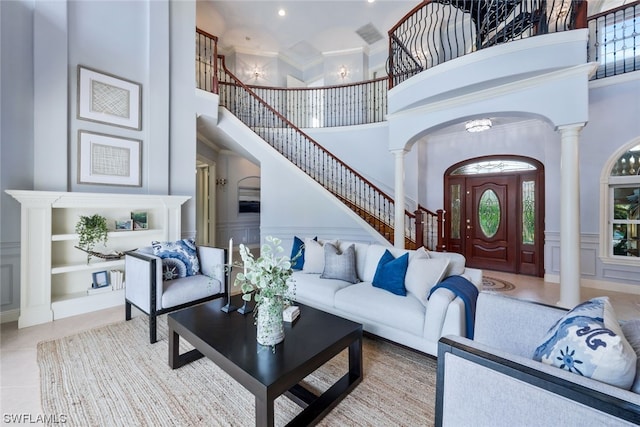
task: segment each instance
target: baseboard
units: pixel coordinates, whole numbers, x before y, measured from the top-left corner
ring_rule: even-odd
[[[0,314],[0,323],[6,323],[11,322],[18,321],[20,310],[18,309],[11,309],[13,310],[1,311]]]
[[[616,292],[623,293],[640,295],[640,286],[621,283],[581,278],[581,287]],[[545,274],[544,281],[548,283],[560,284],[560,275],[553,275]]]
[[[622,283],[601,281],[589,279],[581,279],[581,286],[583,287],[602,290],[631,294],[640,295],[640,286],[636,285],[631,285]]]

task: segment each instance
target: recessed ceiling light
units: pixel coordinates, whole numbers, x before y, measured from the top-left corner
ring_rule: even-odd
[[[282,17],[286,15],[286,13],[285,9],[282,9],[282,8],[278,10],[278,15]]]
[[[367,0],[368,3],[372,3],[376,0]]]

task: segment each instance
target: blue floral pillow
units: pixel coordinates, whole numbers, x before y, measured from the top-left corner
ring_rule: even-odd
[[[537,348],[534,354],[534,359],[543,363],[561,368],[583,376],[626,389],[630,388],[635,378],[636,362],[637,358],[633,349],[624,336],[607,296],[589,300],[577,306],[557,322],[547,333],[542,344]]]
[[[153,254],[162,258],[163,274],[163,280],[171,280],[199,274],[200,270],[199,261],[197,255],[197,249],[194,239],[184,239],[173,242],[164,242],[152,241]]]

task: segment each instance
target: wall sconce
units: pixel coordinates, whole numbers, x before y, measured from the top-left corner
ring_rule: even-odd
[[[255,80],[257,80],[264,77],[265,74],[263,70],[257,66],[256,66],[252,69],[254,70],[249,71],[249,76]]]
[[[218,185],[223,186],[227,184],[227,179],[223,178],[217,178],[216,181],[216,185]]]
[[[345,79],[349,75],[349,71],[347,67],[344,65],[343,65],[339,68],[338,73],[338,74],[341,79]]]
[[[475,120],[471,120],[465,124],[465,129],[469,132],[479,132],[487,130],[492,127],[492,123],[490,119],[479,119]]]

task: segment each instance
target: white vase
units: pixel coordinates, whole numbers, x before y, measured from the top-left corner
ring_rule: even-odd
[[[274,346],[284,340],[284,330],[282,314],[283,308],[283,302],[281,298],[263,298],[258,308],[257,319],[257,342],[263,345]]]

